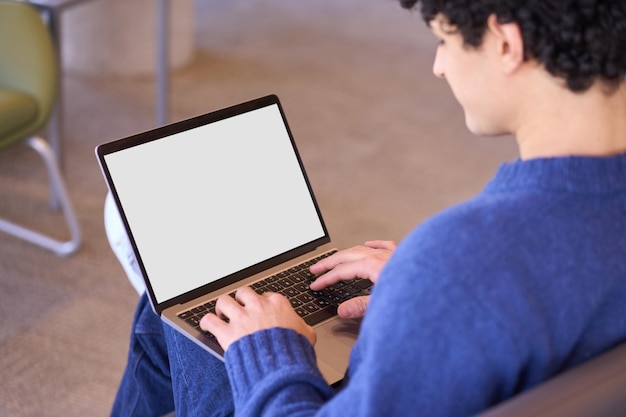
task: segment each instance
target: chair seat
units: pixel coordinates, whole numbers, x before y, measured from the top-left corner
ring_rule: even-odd
[[[51,251],[60,256],[66,256],[76,251],[79,247],[82,239],[79,225],[68,195],[55,152],[45,140],[37,135],[46,125],[57,101],[59,78],[58,51],[54,47],[53,40],[50,33],[37,9],[27,1],[0,0],[0,151],[17,144],[25,144],[40,156],[47,169],[52,208],[61,208],[70,233],[70,240],[60,240],[0,217],[0,230]],[[1,199],[12,198],[4,192]]]
[[[0,147],[4,146],[3,138],[12,132],[33,122],[37,116],[38,110],[38,104],[34,97],[30,95],[12,90],[0,89]]]

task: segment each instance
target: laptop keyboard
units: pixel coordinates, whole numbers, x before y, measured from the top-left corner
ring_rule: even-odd
[[[351,298],[363,295],[368,295],[373,283],[368,279],[357,278],[349,281],[342,281],[320,291],[314,291],[309,288],[310,284],[317,277],[309,271],[309,267],[320,260],[329,256],[337,251],[333,250],[315,258],[259,281],[250,286],[259,294],[266,292],[273,292],[280,293],[286,296],[297,314],[304,319],[307,324],[314,325],[336,315],[338,305]],[[209,312],[215,313],[216,300],[212,300],[204,304],[198,306],[177,315],[190,325],[210,337],[215,338],[211,334],[202,330],[199,325],[201,318]],[[235,292],[228,294],[234,298]]]

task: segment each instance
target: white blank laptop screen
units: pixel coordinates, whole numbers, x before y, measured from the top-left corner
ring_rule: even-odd
[[[266,107],[107,155],[106,162],[158,303],[165,301],[324,236],[324,231],[278,107],[275,103]]]

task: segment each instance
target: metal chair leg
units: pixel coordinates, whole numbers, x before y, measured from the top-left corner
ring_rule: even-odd
[[[79,225],[67,193],[66,188],[57,163],[56,156],[46,141],[39,137],[33,136],[25,142],[40,155],[45,163],[50,177],[51,191],[57,198],[66,220],[67,225],[69,229],[71,238],[67,241],[60,241],[32,230],[10,222],[0,219],[0,230],[4,231],[15,236],[47,249],[61,256],[66,256],[75,252],[80,246],[82,239]]]

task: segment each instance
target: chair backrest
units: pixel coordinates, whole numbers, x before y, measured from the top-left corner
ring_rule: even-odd
[[[573,369],[566,372],[475,417],[622,417],[626,416],[626,344],[622,344],[616,348]]]
[[[29,94],[38,102],[39,111],[37,115],[37,123],[31,124],[23,129],[11,133],[11,138],[3,138],[3,146],[31,135],[43,127],[51,115],[56,99],[59,72],[56,54],[50,33],[34,6],[27,3],[12,1],[0,0],[0,89],[12,90]]]

